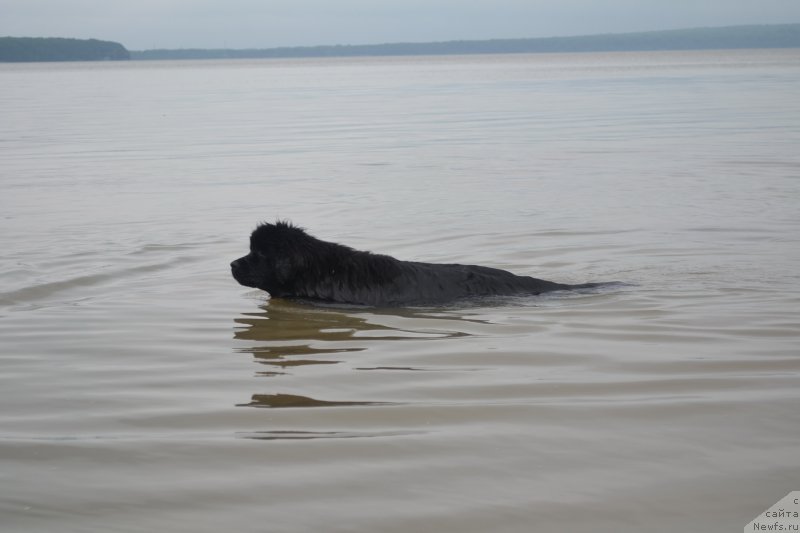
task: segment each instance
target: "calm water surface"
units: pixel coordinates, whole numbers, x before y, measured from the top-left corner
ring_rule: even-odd
[[[0,493],[0,525],[3,532],[218,532],[736,531],[800,484],[800,50],[633,54],[538,55],[286,61],[172,62],[0,66]],[[335,309],[270,299],[231,280],[227,263],[246,252],[248,234],[259,221],[289,218],[321,238],[414,260],[485,264],[560,282],[625,281],[613,290],[424,309]]]

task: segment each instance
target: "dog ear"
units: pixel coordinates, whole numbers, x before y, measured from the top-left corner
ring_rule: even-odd
[[[275,260],[273,267],[275,279],[280,283],[284,285],[290,281],[294,269],[290,260],[286,258],[279,258]]]

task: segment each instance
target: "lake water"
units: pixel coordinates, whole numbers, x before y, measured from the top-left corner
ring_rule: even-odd
[[[2,532],[361,532],[736,531],[800,484],[800,50],[399,58],[0,65],[0,518]],[[425,309],[335,309],[269,299],[265,293],[240,286],[230,277],[228,262],[246,253],[249,233],[259,221],[290,219],[317,237],[410,260],[482,264],[560,282],[623,281],[614,289]]]

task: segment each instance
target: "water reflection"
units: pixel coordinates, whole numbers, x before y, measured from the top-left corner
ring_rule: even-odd
[[[434,369],[430,369],[411,367],[387,366],[376,366],[372,367],[357,367],[356,370],[378,370],[401,371],[434,371]]]
[[[364,348],[321,349],[313,348],[307,345],[291,345],[287,346],[256,346],[243,350],[252,353],[257,362],[264,364],[283,367],[324,364],[336,364],[341,361],[335,360],[305,359],[300,359],[294,358],[294,356],[319,355],[350,351],[359,351]]]
[[[273,431],[260,431],[249,433],[239,433],[240,438],[260,440],[300,440],[323,439],[343,439],[373,437],[389,437],[414,434],[422,432],[406,432],[394,431],[372,432],[342,431],[307,431],[285,430],[277,430]]]
[[[283,408],[292,407],[319,407],[352,406],[385,405],[393,405],[389,402],[348,401],[326,401],[298,395],[286,394],[254,394],[250,403],[244,404],[238,406],[253,407]]]
[[[270,370],[257,372],[258,377],[285,378],[302,368],[323,365],[336,366],[344,362],[345,355],[365,351],[381,342],[394,342],[449,339],[470,336],[467,324],[483,324],[483,321],[467,317],[465,313],[401,309],[384,311],[372,309],[323,307],[276,299],[265,303],[259,311],[245,314],[235,320],[234,338],[246,344],[236,352],[251,354],[257,364],[270,366]],[[250,402],[238,406],[277,408],[362,406],[389,405],[389,402],[363,401],[331,401],[298,394],[266,394],[258,392],[252,395]],[[375,370],[408,371],[435,370],[408,366],[362,365],[351,368],[343,368],[340,372]]]
[[[385,340],[397,340],[409,338],[448,338],[470,335],[461,331],[443,331],[438,327],[432,331],[427,329],[405,328],[384,325],[377,322],[380,317],[394,317],[398,319],[443,319],[482,323],[482,321],[455,314],[444,314],[422,310],[406,309],[377,310],[369,308],[324,307],[275,299],[268,301],[262,308],[261,312],[244,314],[244,318],[236,318],[235,322],[242,326],[235,331],[235,338],[240,340],[273,341],[289,342],[299,340],[340,341],[363,337]]]
[[[436,327],[426,321],[445,319],[449,322],[455,320],[481,322],[456,315],[440,315],[407,309],[387,311],[322,307],[300,304],[282,300],[270,300],[259,312],[246,314],[234,320],[238,327],[234,332],[234,339],[257,343],[237,351],[252,354],[258,363],[283,367],[316,364],[334,364],[341,361],[319,358],[326,355],[367,350],[364,341],[399,341],[411,339],[440,339],[469,336],[467,332]],[[380,318],[414,322],[414,328],[391,326],[378,323]]]

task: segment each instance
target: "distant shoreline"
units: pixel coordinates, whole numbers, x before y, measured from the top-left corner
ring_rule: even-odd
[[[89,61],[118,60],[182,60],[207,59],[295,58],[446,55],[540,53],[694,50],[713,49],[776,48],[800,48],[800,23],[789,24],[749,25],[560,37],[450,41],[417,43],[396,43],[353,45],[330,45],[249,49],[164,49],[129,51],[120,43],[90,39],[11,37],[0,37],[0,62]]]
[[[162,49],[131,52],[131,59],[145,60],[282,58],[444,55],[531,53],[588,52],[679,50],[764,48],[800,48],[800,24],[734,26],[564,37],[451,41],[420,43],[394,43],[363,45],[334,45],[272,48],[264,49]]]
[[[50,38],[31,37],[0,37],[0,63],[7,62],[52,62],[75,61],[117,61],[130,59],[130,53],[124,46],[116,42],[93,39]]]

